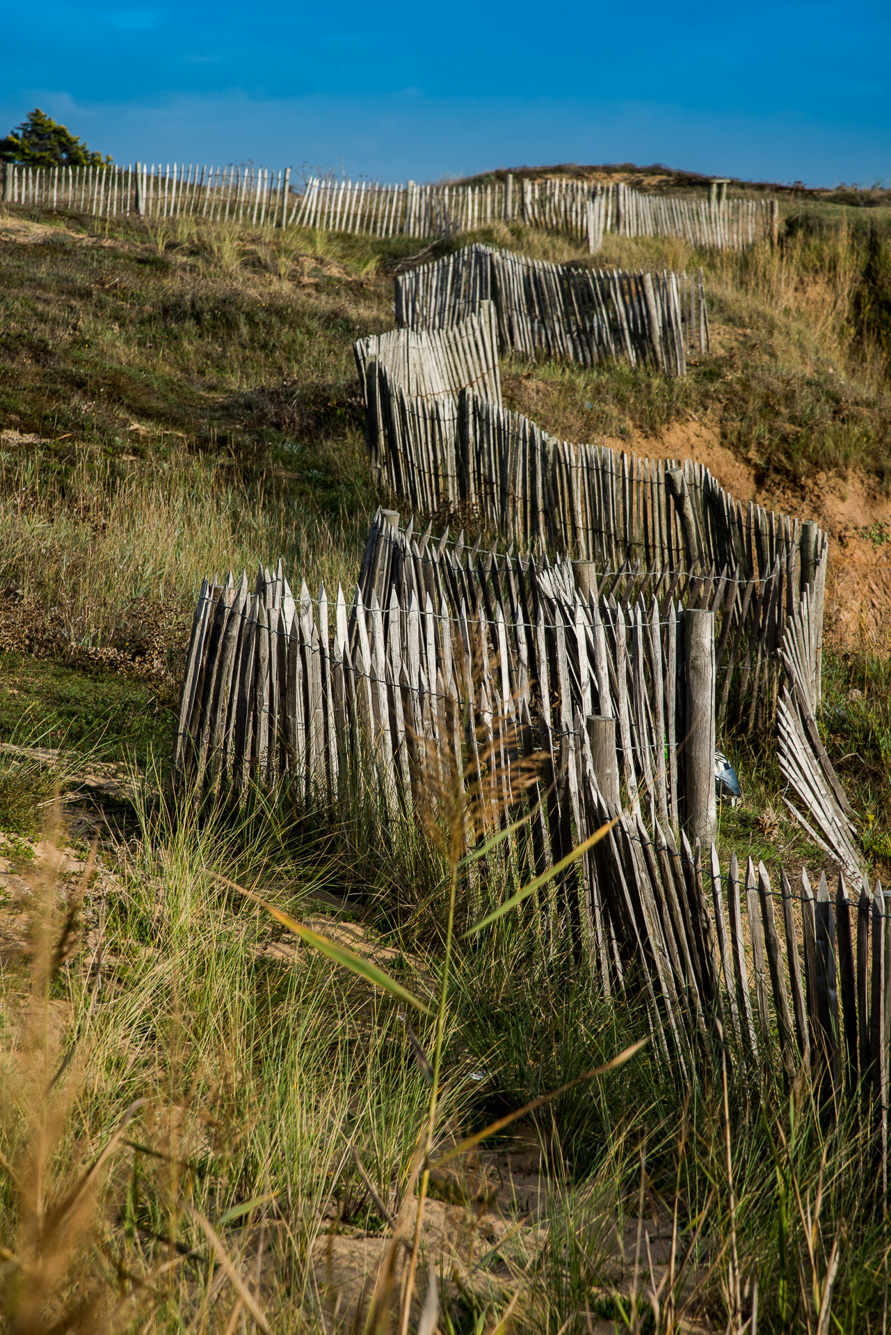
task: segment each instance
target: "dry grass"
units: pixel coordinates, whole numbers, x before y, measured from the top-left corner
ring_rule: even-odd
[[[187,630],[201,579],[207,574],[246,570],[252,578],[258,566],[282,558],[289,573],[303,572],[315,592],[323,581],[332,591],[353,579],[364,539],[364,515],[344,517],[340,522],[295,509],[285,489],[260,491],[223,462],[195,457],[176,447],[151,467],[138,460],[115,461],[96,451],[81,451],[66,471],[48,468],[38,453],[19,452],[7,463],[0,499],[0,587],[15,590],[17,599],[52,610],[53,623],[64,644],[76,645],[131,645],[159,609],[175,624],[167,632],[182,639]]]
[[[288,812],[259,800],[238,817],[165,804],[149,760],[136,780],[147,792],[128,842],[106,839],[94,875],[69,878],[48,859],[25,889],[5,872],[0,910],[2,1050],[0,1236],[6,1327],[29,1335],[65,1328],[213,1332],[351,1330],[371,1294],[346,1268],[361,1253],[380,1282],[379,1329],[461,1332],[719,1331],[751,1335],[757,1330],[880,1331],[886,1318],[886,1226],[858,1105],[827,1126],[804,1077],[789,1091],[699,1080],[683,1091],[642,1052],[594,1084],[581,1078],[647,1032],[642,1014],[613,1007],[537,916],[513,910],[463,942],[456,933],[519,889],[513,870],[493,857],[469,907],[458,902],[455,851],[474,812],[432,783],[429,821],[388,823],[370,809]],[[0,589],[60,626],[65,643],[133,646],[146,626],[165,625],[165,645],[181,652],[199,578],[277,559],[332,589],[354,571],[373,494],[364,460],[350,342],[391,322],[386,267],[406,252],[358,238],[181,224],[87,228],[73,220],[1,240],[0,425],[20,433],[0,444]],[[880,466],[888,396],[855,316],[864,271],[857,237],[813,238],[796,233],[781,251],[709,258],[676,241],[609,241],[595,263],[707,268],[717,347],[680,383],[625,369],[527,368],[553,389],[555,410],[593,414],[592,429],[657,431],[688,412],[708,414],[725,444],[774,468]],[[254,901],[228,890],[220,878],[259,892],[288,915],[353,946],[434,1008],[408,1029],[390,995],[296,941]],[[867,697],[855,722],[877,796],[885,747],[884,666],[842,672],[833,700],[855,682]],[[586,259],[583,248],[550,235],[494,227],[480,238],[549,260]],[[435,1159],[526,1104],[521,1126],[461,1154],[454,1177],[437,1178]],[[475,1186],[497,1170],[512,1183],[496,1213]],[[72,708],[88,714],[97,699],[87,676]],[[509,1178],[521,1150],[536,1170]],[[766,771],[751,791],[773,801]]]

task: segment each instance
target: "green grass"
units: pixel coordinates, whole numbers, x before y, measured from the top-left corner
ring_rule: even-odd
[[[56,785],[56,776],[52,767],[22,758],[5,756],[0,764],[0,830],[6,835],[30,837],[38,834],[42,827],[48,806],[52,801]]]
[[[145,681],[100,668],[89,671],[52,660],[38,660],[22,654],[0,654],[0,738],[20,744],[76,752],[103,762],[133,761],[142,772],[150,769],[153,763],[164,765],[171,759],[177,697],[169,687],[154,687]]]
[[[607,236],[599,263],[704,270],[712,334],[712,353],[690,357],[687,377],[671,381],[649,369],[633,370],[625,364],[589,369],[513,358],[506,367],[505,388],[508,405],[535,418],[564,439],[579,441],[659,436],[674,423],[700,422],[713,430],[717,441],[753,467],[762,482],[773,474],[798,480],[816,470],[843,475],[856,466],[885,484],[891,431],[891,392],[888,329],[891,306],[886,270],[891,261],[891,232],[860,235],[845,228],[823,235],[792,228],[777,252],[764,243],[740,254],[714,255],[675,239],[630,240]],[[566,244],[557,258],[570,258]]]
[[[316,890],[315,867],[292,856],[274,824],[252,830],[214,816],[199,822],[185,809],[145,816],[141,839],[119,850],[113,881],[87,887],[82,916],[86,935],[55,951],[64,916],[53,880],[35,882],[34,959],[0,973],[3,1026],[38,1022],[5,1050],[0,1127],[3,1154],[15,1165],[31,1162],[33,1179],[0,1188],[0,1237],[30,1276],[49,1323],[80,1297],[95,1321],[100,1302],[126,1298],[113,1327],[177,1332],[189,1323],[223,1331],[235,1309],[236,1291],[215,1265],[200,1217],[210,1220],[231,1265],[258,1297],[272,1330],[349,1329],[349,1308],[338,1327],[323,1276],[345,1274],[331,1248],[390,1236],[377,1203],[389,1214],[412,1197],[412,1159],[430,1112],[430,1092],[390,997],[283,936],[274,921],[218,884],[217,870],[257,886],[299,918],[309,913]],[[769,1080],[756,1092],[730,1077],[726,1110],[720,1081],[680,1086],[658,1067],[648,1047],[622,1067],[545,1103],[527,1123],[523,1138],[505,1132],[490,1145],[495,1156],[542,1146],[534,1182],[516,1168],[508,1234],[494,1236],[476,1200],[474,1155],[458,1162],[458,1177],[434,1182],[430,1199],[449,1202],[451,1260],[442,1263],[442,1329],[472,1330],[485,1312],[490,1323],[512,1308],[511,1329],[586,1332],[589,1311],[610,1316],[619,1331],[674,1329],[672,1313],[741,1335],[755,1277],[759,1286],[759,1330],[779,1331],[812,1327],[834,1246],[840,1259],[829,1304],[839,1331],[879,1331],[884,1303],[884,1223],[872,1202],[876,1168],[853,1102],[835,1127],[825,1123],[805,1081],[788,1095]],[[442,948],[402,951],[400,980],[424,997],[445,986],[439,1091],[430,1132],[433,1161],[458,1137],[612,1056],[647,1027],[632,1007],[617,1015],[594,991],[591,977],[517,916],[453,948],[451,971],[443,976]],[[27,1219],[40,1220],[114,1134],[125,1108],[144,1098],[110,1158],[98,1195],[38,1254],[29,1251]],[[676,1239],[676,1265],[653,1306],[645,1245],[633,1278],[638,1218],[645,1233]],[[436,1051],[435,1019],[413,1021],[425,1052]],[[104,957],[100,993],[91,966],[100,922]],[[7,1311],[19,1304],[13,1266],[5,1271]],[[366,928],[362,940],[379,951],[395,942]],[[63,1051],[71,1055],[50,1091],[39,1072],[58,1069]],[[531,1227],[530,1209],[541,1209],[546,1231]],[[462,1271],[469,1253],[481,1264]]]

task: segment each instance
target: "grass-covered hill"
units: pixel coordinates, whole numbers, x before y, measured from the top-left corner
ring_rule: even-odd
[[[237,1331],[265,1321],[273,1331],[352,1330],[367,1275],[398,1299],[413,1239],[419,1144],[443,1148],[551,1091],[567,1087],[429,1181],[412,1331],[880,1330],[885,1305],[887,1234],[855,1100],[835,1124],[820,1115],[805,1077],[793,1088],[675,1087],[642,1051],[602,1077],[571,1083],[644,1035],[640,1017],[614,1011],[587,973],[523,916],[502,919],[471,947],[457,942],[443,979],[449,860],[427,829],[373,848],[358,823],[333,826],[318,812],[281,808],[196,815],[167,789],[177,689],[201,576],[284,559],[287,571],[333,590],[354,580],[369,518],[381,501],[367,466],[352,341],[393,325],[392,276],[398,267],[437,257],[446,246],[221,226],[101,221],[9,209],[0,216],[0,1057],[0,1308],[14,1331],[46,1331],[78,1309],[79,1329]],[[506,400],[556,434],[659,456],[702,458],[731,491],[822,521],[833,541],[821,728],[861,822],[861,846],[875,874],[891,871],[891,645],[884,635],[891,599],[891,206],[873,191],[831,198],[801,192],[784,199],[781,245],[719,256],[675,240],[607,238],[597,259],[563,237],[497,226],[475,238],[537,257],[625,267],[703,268],[713,344],[681,381],[618,365],[594,370],[513,360],[503,366]],[[721,817],[722,841],[796,873],[817,856],[784,816],[772,738],[754,736],[734,744],[746,801]],[[309,948],[231,883],[250,889],[379,965],[435,1011],[404,1024],[391,996]],[[419,1327],[429,1271],[439,1281],[438,1317]],[[419,1047],[433,1058],[439,1042],[434,1109]],[[61,854],[35,841],[49,821]],[[378,1329],[395,1329],[383,1301]]]

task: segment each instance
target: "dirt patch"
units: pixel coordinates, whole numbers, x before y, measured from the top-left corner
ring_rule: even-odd
[[[863,636],[881,636],[891,624],[891,496],[865,474],[854,470],[845,479],[821,472],[796,484],[778,477],[759,478],[755,469],[724,446],[717,432],[696,419],[674,424],[658,439],[634,432],[629,440],[605,438],[600,442],[619,452],[660,460],[691,459],[704,464],[730,494],[743,503],[753,500],[765,508],[777,510],[803,520],[815,519],[827,533],[830,541],[825,624],[827,638],[840,646],[862,642]]]
[[[696,418],[686,422],[675,422],[658,438],[649,437],[637,432],[632,432],[630,439],[603,437],[598,442],[619,453],[624,451],[635,457],[664,461],[680,461],[692,459],[705,465],[725,489],[742,502],[757,499],[757,486],[753,469],[722,444],[718,432]]]
[[[517,1279],[539,1263],[559,1208],[532,1132],[519,1132],[526,1143],[517,1151],[470,1156],[462,1169],[434,1172],[420,1230],[420,1272],[415,1290],[418,1315],[431,1269],[439,1279],[441,1305],[448,1309],[459,1294],[479,1309],[503,1301],[515,1291]],[[590,1294],[592,1308],[598,1299],[619,1296],[627,1301],[633,1287],[649,1296],[666,1284],[671,1258],[671,1220],[654,1213],[638,1221],[632,1210],[620,1226],[612,1206],[604,1199],[601,1224],[593,1229],[587,1242],[598,1271],[598,1286]],[[311,1261],[316,1292],[333,1328],[350,1328],[350,1321],[366,1311],[392,1234],[372,1234],[344,1227],[332,1218],[327,1231],[315,1243]],[[588,1327],[598,1335],[615,1330],[613,1321],[600,1321],[592,1311]],[[396,1292],[404,1275],[407,1252],[401,1247],[397,1263]],[[410,1214],[403,1235],[410,1243],[416,1227],[416,1210]],[[680,1328],[686,1331],[705,1329],[683,1317]]]

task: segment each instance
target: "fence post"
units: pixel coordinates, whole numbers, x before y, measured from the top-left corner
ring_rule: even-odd
[[[661,324],[652,275],[645,272],[642,276],[642,286],[647,314],[652,354],[659,369],[666,372],[666,359],[663,345]]]
[[[772,247],[777,248],[779,239],[779,208],[777,199],[770,200],[770,239]]]
[[[603,195],[598,195],[593,199],[589,199],[586,203],[586,226],[589,252],[591,255],[601,252],[605,227],[604,220],[605,205]]]
[[[595,562],[588,560],[574,560],[572,564],[574,569],[576,588],[586,603],[592,593],[596,596],[598,591],[596,577],[596,571]]]
[[[12,164],[6,163],[0,163],[0,170],[2,170],[2,201],[6,204],[11,198],[12,174],[13,171]]]
[[[285,169],[282,191],[281,211],[279,225],[282,229],[287,226],[291,168],[290,166]]]
[[[602,794],[612,807],[619,808],[620,802],[619,773],[615,737],[616,720],[612,717],[590,716],[585,720],[591,750],[593,770]]]
[[[142,164],[137,161],[135,172],[135,209],[137,216],[141,217],[145,215],[145,184]]]
[[[815,582],[818,562],[818,550],[820,530],[816,521],[808,520],[802,523],[800,547],[801,557],[801,593],[806,589],[812,590]]]
[[[690,839],[699,838],[705,847],[715,841],[717,830],[715,785],[715,668],[714,613],[703,609],[686,609],[684,613],[684,649],[686,688],[685,751],[685,825]]]

